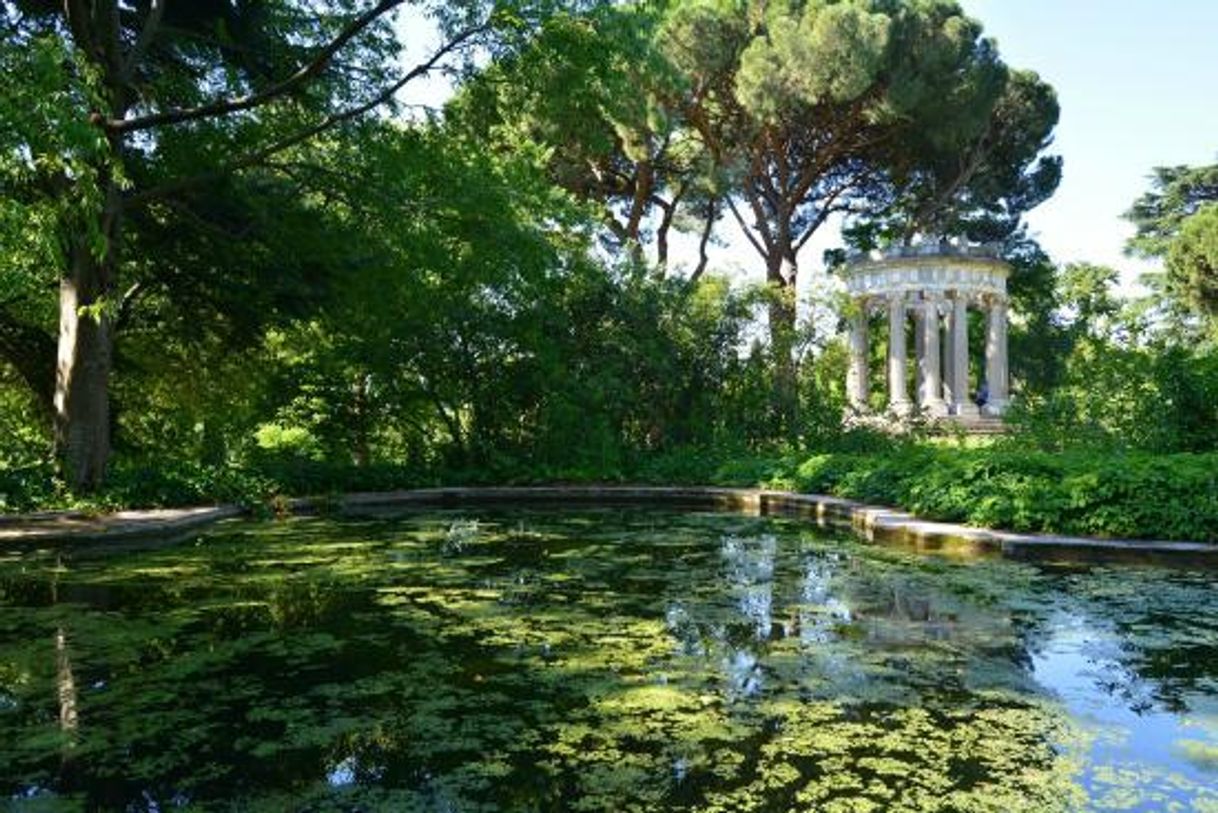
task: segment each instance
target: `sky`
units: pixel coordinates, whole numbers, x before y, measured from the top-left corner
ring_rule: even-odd
[[[1122,248],[1133,227],[1120,216],[1149,185],[1148,176],[1156,165],[1218,163],[1218,0],[959,0],[967,14],[983,22],[986,35],[996,38],[1002,58],[1012,67],[1035,70],[1056,89],[1062,112],[1051,150],[1064,158],[1063,179],[1055,195],[1028,215],[1029,228],[1057,263],[1087,261],[1109,265],[1121,271],[1124,291],[1136,292],[1136,276],[1154,265],[1124,256]],[[718,267],[751,275],[760,260],[731,223],[724,223],[725,242],[712,257]],[[421,53],[423,45],[435,37],[409,15],[400,21],[409,59]],[[827,232],[810,242],[801,256],[801,267],[818,267],[822,251],[837,244],[836,236]],[[438,106],[449,91],[443,81],[415,86],[410,100]],[[692,257],[692,241],[683,246]]]
[[[1127,287],[1147,265],[1122,256],[1122,248],[1133,227],[1120,216],[1149,185],[1147,177],[1156,165],[1218,163],[1218,0],[961,0],[966,13],[982,22],[988,35],[996,39],[1004,60],[1013,67],[1035,70],[1056,89],[1062,112],[1052,149],[1064,158],[1063,179],[1054,197],[1029,214],[1027,223],[1056,262],[1091,261],[1119,268]]]

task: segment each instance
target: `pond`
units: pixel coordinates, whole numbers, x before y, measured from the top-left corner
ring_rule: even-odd
[[[645,509],[543,510],[471,509],[373,517],[232,523],[177,545],[108,552],[82,548],[0,555],[0,796],[16,810],[821,811],[931,811],[1218,810],[1218,594],[1215,573],[1128,566],[1044,566],[992,558],[946,559],[863,543],[791,520]]]

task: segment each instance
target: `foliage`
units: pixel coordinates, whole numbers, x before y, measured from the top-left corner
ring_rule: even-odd
[[[263,457],[245,467],[208,468],[167,460],[116,469],[113,485],[89,502],[72,501],[54,485],[48,469],[7,472],[0,484],[8,511],[48,506],[91,507],[186,505],[219,500],[263,506],[275,495],[318,495],[439,485],[625,481],[642,483],[768,487],[827,494],[901,508],[928,518],[1011,530],[1100,536],[1218,541],[1218,457],[1213,453],[1156,454],[1130,449],[1068,447],[1064,452],[1030,449],[1023,439],[1005,440],[996,445],[966,446],[948,442],[909,441],[896,443],[883,436],[856,433],[845,437],[838,449],[815,453],[723,447],[688,447],[626,458],[589,458],[586,450],[574,461],[559,465],[500,456],[477,467],[421,468],[388,463],[363,466],[287,457]]]
[[[687,220],[678,215],[699,197],[699,183],[705,183],[702,148],[682,130],[670,102],[679,91],[679,79],[653,44],[658,17],[656,8],[646,4],[603,5],[580,14],[555,14],[518,54],[499,60],[465,84],[445,112],[449,123],[483,145],[507,153],[542,145],[546,173],[552,182],[594,207],[607,229],[606,245],[641,262],[643,243],[655,243],[655,263],[662,268],[667,263],[670,231]]]
[[[1062,293],[1058,284],[1058,271],[1048,254],[1021,230],[1010,236],[1004,243],[1002,257],[1012,268],[1007,283],[1013,317],[1010,327],[1008,350],[1012,378],[1018,382],[1022,396],[1046,393],[1060,381],[1064,360],[1069,351],[1069,337],[1059,319]]]
[[[1017,346],[1048,362],[1046,381],[1029,377],[1008,419],[1021,433],[1021,442],[1030,447],[1057,451],[1074,448],[1135,449],[1153,452],[1211,452],[1218,447],[1218,433],[1214,432],[1218,386],[1218,354],[1211,343],[1185,344],[1150,318],[1137,300],[1131,301],[1116,295],[1117,272],[1112,268],[1077,262],[1056,270],[1048,316]]]
[[[1127,251],[1138,256],[1167,260],[1165,274],[1151,274],[1149,280],[1160,296],[1192,312],[1205,314],[1212,318],[1218,305],[1218,273],[1215,269],[1218,256],[1214,241],[1218,241],[1218,165],[1192,167],[1182,165],[1156,167],[1151,178],[1151,189],[1138,198],[1124,216],[1135,225],[1136,232],[1127,242]]]
[[[901,507],[924,517],[1013,530],[1119,537],[1218,540],[1215,528],[1218,521],[1218,479],[1215,474],[1216,455],[1154,455],[1141,452],[1114,453],[1079,450],[1053,453],[1017,448],[966,449],[924,446],[883,456],[818,455],[806,459],[790,476],[797,488]]]
[[[1026,443],[1043,449],[1062,450],[1077,447],[1141,449],[1153,452],[1208,451],[1218,448],[1218,433],[1215,429],[1218,387],[1218,355],[1212,350],[1199,352],[1176,348],[1125,347],[1084,338],[1077,343],[1065,362],[1066,370],[1057,388],[1042,394],[1029,394],[1014,410],[1009,419],[1022,430]]]
[[[0,5],[6,40],[0,119],[6,126],[0,148],[0,188],[6,198],[0,218],[0,356],[20,373],[54,419],[54,441],[64,475],[79,492],[96,488],[104,480],[111,449],[111,379],[117,339],[136,310],[156,318],[201,300],[227,318],[226,298],[238,315],[255,313],[289,289],[294,265],[314,272],[322,262],[283,263],[286,276],[267,272],[267,254],[230,261],[244,221],[258,218],[246,196],[250,174],[297,199],[317,189],[299,178],[315,169],[302,154],[322,138],[356,139],[366,113],[392,104],[397,91],[433,70],[453,67],[454,57],[477,44],[503,46],[549,8],[525,4],[386,0],[364,8],[345,2],[316,4],[285,1],[249,4],[201,3],[171,9],[160,3],[66,2],[62,6],[35,1]],[[406,70],[395,64],[400,47],[388,19],[401,5],[434,22],[441,37],[437,48]],[[30,267],[60,285],[23,284]],[[301,232],[298,250],[307,251],[312,233]],[[58,291],[58,359],[53,315]],[[237,285],[224,287],[230,273]]]
[[[740,373],[751,363],[739,355],[757,298],[711,275],[692,283],[658,277],[630,261],[615,267],[588,257],[591,217],[584,206],[546,182],[544,158],[535,151],[497,156],[440,128],[388,131],[346,158],[348,171],[360,176],[360,206],[344,218],[362,235],[367,261],[353,269],[323,315],[269,334],[266,349],[273,397],[265,423],[307,430],[326,460],[406,460],[418,464],[488,465],[498,456],[531,456],[539,466],[578,466],[589,462],[604,470],[633,450],[715,438],[729,432],[749,396]]]
[[[1183,224],[1178,235],[1172,242],[1167,254],[1166,265],[1169,284],[1195,309],[1212,317],[1218,316],[1218,203],[1211,203],[1201,208]]]
[[[0,200],[0,238],[5,249],[0,255],[0,300],[6,302],[54,279],[61,262],[57,223],[75,209],[87,209],[95,200],[54,198],[40,193],[42,184],[58,175],[89,175],[91,161],[106,148],[100,133],[85,120],[75,116],[77,108],[94,103],[86,69],[77,63],[78,56],[55,36],[32,37],[21,47],[0,48],[0,186],[6,193]],[[84,72],[85,81],[75,84],[69,80],[69,68]]]
[[[1164,257],[1183,224],[1207,203],[1218,201],[1218,165],[1195,167],[1180,165],[1156,167],[1150,179],[1151,189],[1139,197],[1124,216],[1134,224],[1136,231],[1127,244],[1129,252],[1146,257]]]
[[[475,23],[488,60],[473,63],[444,115],[413,121],[351,116],[312,133],[309,125],[371,101],[394,71],[389,30],[372,24],[309,86],[241,114],[197,117],[184,112],[223,93],[259,92],[352,20],[353,8],[339,5],[301,40],[292,34],[303,24],[287,0],[262,10],[279,28],[263,31],[239,9],[174,10],[135,69],[141,78],[124,116],[187,115],[124,141],[120,162],[81,111],[114,89],[57,25],[58,7],[9,20],[26,48],[4,49],[0,230],[0,478],[5,510],[176,504],[433,484],[609,480],[800,485],[800,461],[828,454],[823,486],[954,515],[965,509],[921,497],[933,474],[883,469],[882,458],[916,461],[931,446],[842,428],[846,351],[840,336],[794,328],[794,253],[836,208],[873,216],[849,240],[896,240],[913,225],[999,240],[1013,268],[1011,341],[1019,433],[1010,452],[1088,454],[1097,471],[1128,454],[1212,453],[1216,445],[1218,374],[1208,344],[1190,345],[1114,295],[1112,270],[1081,263],[1058,270],[1017,222],[1056,185],[1057,160],[1042,153],[1058,113],[1051,89],[1032,74],[1011,69],[955,3],[676,4],[515,4],[486,19],[486,3],[433,6],[448,37]],[[62,191],[54,179],[113,185],[124,200],[121,231],[98,243],[120,247],[108,315],[115,329],[112,486],[83,501],[49,462],[55,381],[55,290],[73,240],[97,241],[91,214],[103,201]],[[705,245],[730,207],[752,212],[753,235],[784,285],[740,286],[707,267]],[[1169,172],[1141,212],[1190,246],[1203,246],[1205,171]],[[696,232],[702,261],[684,279],[664,265],[669,229]],[[180,71],[183,59],[214,67],[216,85]],[[232,48],[202,36],[224,14]],[[357,88],[346,73],[359,65],[368,76]],[[765,340],[765,322],[793,330]]]
[[[1019,231],[1023,215],[1049,198],[1060,183],[1062,162],[1060,156],[1045,155],[1060,113],[1053,89],[1033,72],[1008,70],[989,50],[991,43],[985,39],[978,47],[985,70],[971,82],[970,92],[985,98],[996,92],[988,110],[974,101],[972,115],[989,115],[981,129],[967,118],[943,132],[927,127],[930,138],[913,156],[898,157],[892,176],[892,202],[884,212],[855,219],[846,231],[857,243],[909,241],[918,233],[935,236],[958,235],[979,243],[1001,243]],[[932,107],[932,116],[961,115]],[[959,104],[959,100],[949,97],[941,105]],[[926,138],[926,134],[914,131],[910,138]]]
[[[770,280],[776,279],[780,261],[793,266],[800,247],[835,212],[869,217],[901,211],[906,232],[961,233],[944,222],[943,209],[1004,211],[1010,232],[1023,210],[1046,198],[1057,184],[1056,159],[1043,159],[1028,179],[1022,175],[1045,146],[1058,114],[1052,90],[1032,74],[1008,71],[979,25],[951,2],[898,5],[862,2],[804,4],[777,3],[758,8],[698,3],[675,4],[665,24],[663,48],[691,86],[682,113],[699,134],[721,170],[736,178],[733,194],[754,216],[742,222],[767,263]]]

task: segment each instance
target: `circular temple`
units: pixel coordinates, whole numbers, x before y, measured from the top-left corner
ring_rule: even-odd
[[[913,314],[916,367],[914,386],[917,407],[931,417],[977,418],[982,414],[996,418],[1005,411],[1008,401],[1007,317],[1007,283],[1010,269],[993,247],[931,243],[850,256],[842,273],[853,307],[847,389],[852,407],[859,415],[870,411],[867,333],[871,314],[879,312],[888,316],[888,410],[898,415],[908,414],[915,408],[907,393],[906,327],[909,314]],[[984,311],[986,321],[984,367],[976,387],[970,386],[969,339],[969,309]]]

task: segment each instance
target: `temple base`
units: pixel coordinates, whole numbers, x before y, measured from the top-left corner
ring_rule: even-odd
[[[960,402],[952,405],[951,410],[952,415],[964,418],[977,418],[981,416],[981,411],[977,405],[971,402]]]
[[[900,401],[896,401],[889,403],[888,411],[900,417],[908,417],[913,411],[913,405],[911,401],[905,400]]]
[[[1004,415],[1010,403],[1005,400],[991,400],[984,405],[981,409],[981,413],[985,416],[990,417],[1000,417]]]
[[[947,403],[941,399],[934,399],[926,402],[921,405],[921,409],[931,418],[940,418],[947,417],[949,412]]]

